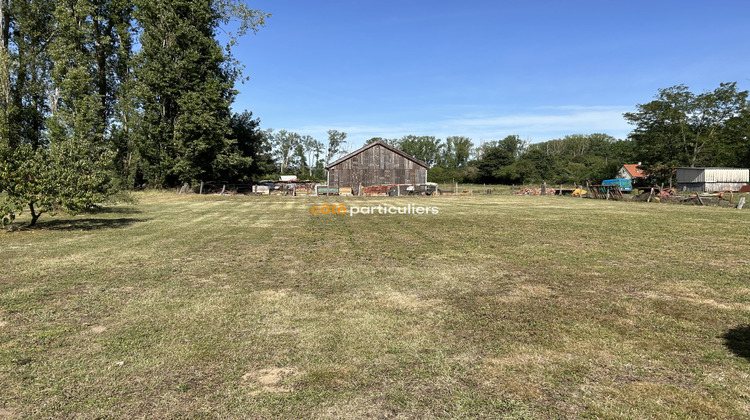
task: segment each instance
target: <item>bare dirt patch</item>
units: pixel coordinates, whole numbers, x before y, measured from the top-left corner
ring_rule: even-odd
[[[97,334],[103,333],[103,332],[107,330],[107,327],[103,326],[95,326],[91,328],[91,332]]]
[[[299,376],[299,372],[296,368],[288,367],[276,368],[263,369],[256,371],[246,373],[242,376],[242,380],[255,388],[250,394],[255,395],[265,392],[278,393],[284,393],[291,392],[292,388],[289,384],[285,383],[288,379]]]
[[[9,419],[16,418],[16,417],[15,413],[6,409],[0,408],[0,419]]]

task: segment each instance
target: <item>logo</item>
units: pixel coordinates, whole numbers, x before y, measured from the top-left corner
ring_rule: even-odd
[[[380,205],[376,206],[352,206],[348,209],[343,203],[339,204],[330,204],[326,203],[319,206],[314,206],[310,208],[311,213],[317,215],[338,214],[340,215],[349,214],[349,216],[360,215],[394,215],[398,214],[407,215],[435,215],[439,214],[439,208],[435,206],[419,206],[412,204],[405,206]]]
[[[347,210],[344,204],[323,204],[320,206],[315,206],[311,208],[311,213],[316,214],[346,214]]]

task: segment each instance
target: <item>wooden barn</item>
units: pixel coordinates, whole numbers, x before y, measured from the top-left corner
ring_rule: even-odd
[[[427,180],[428,165],[421,161],[382,141],[375,141],[355,151],[350,153],[331,163],[326,167],[328,174],[328,185],[332,187],[345,188],[350,188],[355,192],[360,186],[365,187],[398,184],[424,184]]]

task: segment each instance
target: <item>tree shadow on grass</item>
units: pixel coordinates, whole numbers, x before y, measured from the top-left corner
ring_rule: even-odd
[[[118,206],[116,207],[99,207],[91,209],[86,211],[85,214],[89,215],[90,214],[138,214],[143,212],[136,207],[122,206]]]
[[[66,231],[87,231],[105,229],[124,228],[132,225],[136,223],[145,222],[153,219],[124,217],[122,218],[98,218],[88,217],[86,218],[69,218],[63,219],[41,220],[33,227],[27,227],[24,229],[37,230]]]
[[[724,340],[724,345],[734,354],[740,357],[750,360],[750,325],[742,325],[728,330],[722,337]]]

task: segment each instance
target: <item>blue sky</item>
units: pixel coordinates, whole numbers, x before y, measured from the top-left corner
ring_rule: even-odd
[[[357,1],[247,0],[250,7],[273,14],[259,33],[242,38],[235,52],[250,80],[236,86],[240,92],[234,105],[235,111],[248,110],[261,120],[261,128],[285,129],[326,141],[329,128],[347,132],[351,146],[357,148],[373,137],[396,138],[408,134],[437,136],[463,135],[472,138],[475,144],[516,134],[533,143],[575,134],[605,133],[624,139],[632,129],[621,116],[639,104],[652,100],[658,89],[685,83],[694,93],[714,89],[722,82],[738,82],[739,89],[750,89],[750,1],[566,1],[403,0]]]

